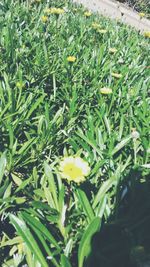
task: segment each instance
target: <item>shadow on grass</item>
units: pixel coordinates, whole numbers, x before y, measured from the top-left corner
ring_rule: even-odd
[[[150,175],[147,173],[143,174],[141,170],[133,170],[118,187],[118,190],[115,209],[108,222],[102,225],[101,231],[94,236],[92,242],[92,252],[84,266],[89,267],[150,267],[150,179]],[[146,180],[141,182],[141,177]]]

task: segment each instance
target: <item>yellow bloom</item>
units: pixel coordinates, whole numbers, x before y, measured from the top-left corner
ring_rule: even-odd
[[[150,32],[144,32],[144,36],[150,38]]]
[[[16,87],[20,89],[23,89],[21,88],[25,85],[23,83],[18,81],[16,84]]]
[[[65,12],[64,9],[60,8],[57,8],[57,9],[54,14],[58,14],[59,15],[64,13]]]
[[[139,15],[141,18],[144,17],[145,17],[145,13],[144,12],[140,12]]]
[[[105,95],[109,94],[112,94],[112,89],[110,88],[104,87],[100,89],[100,93],[103,94],[107,94]]]
[[[41,19],[43,23],[46,23],[48,21],[48,17],[46,16],[42,16]]]
[[[75,62],[76,61],[76,57],[74,56],[68,56],[67,59],[68,62]]]
[[[115,54],[118,50],[115,48],[109,48],[109,52],[113,54]]]
[[[97,31],[100,33],[104,34],[108,31],[105,29],[98,29]]]
[[[56,7],[52,8],[49,8],[45,9],[45,13],[52,14],[54,14],[59,15],[64,13],[65,12],[64,9],[60,8],[54,8]]]
[[[65,157],[60,163],[60,169],[59,167],[60,173],[62,178],[67,180],[69,181],[73,181],[77,183],[83,182],[84,181],[86,176],[88,176],[90,172],[90,168],[87,162],[82,159],[83,158],[77,157],[69,156],[71,157]]]
[[[44,8],[44,12],[48,14],[52,11],[51,10],[50,8],[46,8],[45,10]]]
[[[93,14],[89,11],[85,12],[84,11],[84,15],[85,17],[89,17]]]
[[[100,24],[99,24],[95,22],[93,23],[92,24],[92,28],[96,30],[100,28],[101,27]]]
[[[119,79],[120,78],[122,77],[122,74],[116,73],[111,73],[112,76]]]

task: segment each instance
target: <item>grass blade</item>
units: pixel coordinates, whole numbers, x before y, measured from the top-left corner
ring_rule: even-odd
[[[92,222],[89,225],[85,231],[80,242],[78,253],[78,265],[79,267],[83,267],[84,259],[87,258],[90,253],[91,249],[91,239],[96,232],[99,231],[100,227],[100,218],[96,217],[97,218],[94,218]]]
[[[20,235],[26,244],[35,256],[40,263],[41,263],[42,267],[48,267],[48,265],[41,251],[41,250],[38,245],[31,233],[29,229],[26,225],[24,221],[12,214],[10,216],[10,220],[11,222],[14,226],[19,235]]]

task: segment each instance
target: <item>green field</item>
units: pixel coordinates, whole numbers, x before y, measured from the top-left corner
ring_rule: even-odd
[[[150,214],[150,107],[150,34],[140,34],[119,21],[112,21],[96,14],[90,14],[81,6],[75,6],[67,0],[55,1],[37,1],[1,0],[0,5],[0,216],[1,222],[0,243],[0,267],[84,267],[96,266],[92,257],[101,263],[96,267],[127,267],[140,265],[129,265],[131,261],[138,264],[150,256],[150,236],[149,232]],[[60,171],[60,165],[63,160],[71,157],[80,159],[82,163],[79,167],[86,166],[90,169],[79,182],[73,178],[71,182]],[[108,234],[107,227],[116,225],[115,239]],[[126,247],[122,247],[122,234],[117,229],[126,235],[127,243]],[[123,254],[128,261],[118,263]],[[92,238],[99,235],[101,242]]]

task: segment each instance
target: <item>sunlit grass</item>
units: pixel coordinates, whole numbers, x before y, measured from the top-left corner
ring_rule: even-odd
[[[8,0],[1,2],[0,21],[0,121],[0,201],[1,207],[0,212],[2,223],[1,244],[2,266],[18,266],[26,263],[29,267],[38,266],[77,266],[82,267],[85,259],[90,251],[90,241],[93,234],[100,229],[101,222],[105,223],[115,210],[118,203],[117,193],[121,182],[133,170],[142,170],[142,181],[149,173],[150,147],[149,139],[150,119],[150,98],[149,94],[150,56],[149,38],[142,35],[117,21],[111,21],[96,14],[89,14],[84,8],[73,5],[67,1],[51,1],[51,5],[43,1],[16,1]],[[91,170],[84,183],[67,183],[60,178],[59,165],[62,158],[71,156],[81,157],[89,165]],[[47,12],[48,8],[56,12]]]

